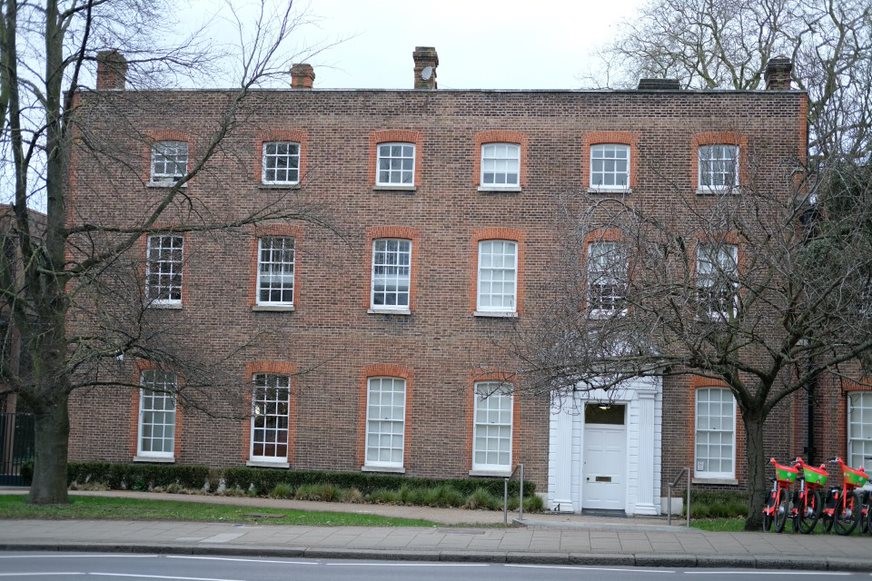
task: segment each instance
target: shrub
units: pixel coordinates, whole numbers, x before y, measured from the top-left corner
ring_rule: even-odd
[[[378,489],[371,492],[367,497],[370,502],[377,504],[401,504],[401,502],[399,490],[383,489]]]
[[[293,488],[286,484],[279,483],[272,489],[269,495],[272,498],[285,499],[294,498],[294,492]]]
[[[716,491],[705,490],[691,492],[691,518],[719,518],[742,517],[746,516],[747,510],[747,497],[745,493],[736,491]],[[683,513],[686,514],[686,505]]]
[[[351,488],[346,491],[344,498],[344,502],[354,503],[356,504],[365,503],[366,499],[360,490],[356,488]]]
[[[103,483],[111,489],[122,489],[122,484],[137,490],[147,490],[157,486],[164,487],[175,484],[184,488],[197,489],[203,486],[209,472],[209,468],[202,466],[182,466],[159,464],[116,464],[95,462],[93,463],[69,463],[68,468],[68,483],[76,482],[80,484],[93,483]]]
[[[475,490],[467,499],[465,504],[465,508],[472,509],[501,510],[502,508],[502,498],[495,496],[485,489],[480,487]]]
[[[538,495],[532,495],[524,498],[524,508],[525,512],[539,512],[543,511],[545,506],[544,501],[542,497]]]
[[[459,491],[447,483],[442,485],[426,489],[423,496],[423,505],[434,507],[458,507],[463,505],[465,501],[465,496]]]

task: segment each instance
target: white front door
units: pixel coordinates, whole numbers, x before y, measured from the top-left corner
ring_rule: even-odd
[[[626,444],[625,405],[613,405],[607,413],[589,413],[596,410],[586,410],[585,418],[582,477],[582,508],[626,510]],[[596,407],[596,404],[587,404],[587,408]],[[602,421],[607,423],[594,423]]]

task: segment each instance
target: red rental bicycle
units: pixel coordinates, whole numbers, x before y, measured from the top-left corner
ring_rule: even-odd
[[[822,516],[824,521],[825,530],[834,529],[837,534],[844,535],[850,535],[862,519],[863,507],[862,509],[861,487],[868,482],[869,477],[864,468],[853,468],[844,463],[842,458],[838,457],[828,462],[838,464],[842,475],[842,486],[831,488],[829,492]]]
[[[828,473],[824,464],[815,467],[806,463],[803,458],[797,457],[794,463],[794,468],[798,471],[799,488],[794,495],[792,513],[794,531],[798,531],[803,534],[808,534],[813,531],[822,513],[823,507],[823,490],[828,478]]]
[[[771,458],[770,463],[774,466],[775,478],[766,504],[763,509],[762,522],[763,530],[768,532],[774,524],[775,532],[781,533],[784,529],[787,519],[790,514],[791,490],[798,474],[798,470],[792,466],[778,464],[775,458]]]

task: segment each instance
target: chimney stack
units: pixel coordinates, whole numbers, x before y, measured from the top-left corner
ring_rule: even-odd
[[[772,58],[768,61],[764,75],[765,85],[765,90],[791,90],[791,79],[792,63],[789,58],[782,56],[778,56]]]
[[[118,51],[114,49],[113,50],[101,51],[97,53],[97,71],[96,90],[124,90],[125,86],[128,67],[125,57]]]
[[[300,63],[298,64],[293,64],[291,70],[291,77],[292,75],[291,86],[292,89],[312,89],[315,76],[313,68],[310,64]]]
[[[437,89],[436,74],[436,68],[439,62],[435,47],[416,47],[413,53],[414,67],[414,89]]]

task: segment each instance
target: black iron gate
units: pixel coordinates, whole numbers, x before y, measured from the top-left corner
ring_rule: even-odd
[[[33,460],[34,448],[34,420],[32,415],[17,413],[0,413],[0,486],[19,486],[27,484],[22,477],[22,466]]]

